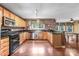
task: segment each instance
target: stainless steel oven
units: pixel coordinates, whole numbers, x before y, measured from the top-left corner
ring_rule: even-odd
[[[11,27],[15,26],[15,20],[5,17],[3,17],[2,27],[3,26],[13,26]]]

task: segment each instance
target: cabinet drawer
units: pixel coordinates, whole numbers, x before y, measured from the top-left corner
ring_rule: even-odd
[[[1,53],[3,53],[8,50],[9,50],[9,47],[4,47],[6,48],[1,49]]]
[[[1,44],[5,44],[3,43],[9,42],[9,38],[2,38],[1,40]]]
[[[9,54],[9,50],[4,51],[6,52],[1,53],[1,56],[8,56]]]
[[[7,43],[1,44],[1,49],[6,48],[4,47],[9,47],[9,42],[5,42]]]

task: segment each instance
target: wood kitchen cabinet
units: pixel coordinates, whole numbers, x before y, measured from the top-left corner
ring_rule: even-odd
[[[66,39],[62,37],[62,33],[53,33],[52,37],[53,39],[53,46],[56,48],[60,48],[66,44],[63,44],[63,41]]]
[[[37,36],[38,36],[38,39],[46,40],[48,36],[47,33],[48,32],[39,32]]]
[[[47,39],[52,46],[56,48],[59,48],[65,45],[65,38],[63,33],[57,33],[51,32],[47,32]]]
[[[16,26],[21,27],[26,27],[26,22],[22,19],[16,16],[15,17]]]
[[[24,32],[20,33],[20,42],[19,40],[20,44],[22,44],[24,40],[23,37],[23,33]]]
[[[79,34],[77,33],[66,33],[67,38],[66,39],[66,47],[73,48],[79,48]]]
[[[2,25],[2,19],[3,13],[3,9],[4,8],[0,7],[0,29]]]
[[[18,27],[26,27],[27,25],[26,21],[15,14],[9,11],[8,9],[1,6],[0,7],[0,23],[1,21],[0,26],[1,27],[2,22],[1,18],[2,20],[2,15],[8,18],[15,20],[15,24],[16,22],[15,26]]]
[[[22,25],[20,26],[25,27],[27,26],[26,21],[25,22],[22,18]]]
[[[0,39],[0,55],[3,56],[8,56],[9,54],[9,37],[4,37]]]
[[[47,36],[48,41],[52,44],[51,45],[53,44],[53,39],[52,35],[53,37],[52,32],[48,32],[47,34],[48,38]]]
[[[21,44],[27,39],[26,34],[27,36],[26,32],[22,32],[21,34],[20,32],[20,44]]]
[[[30,39],[30,33],[26,32],[21,32],[20,35],[20,44],[22,44],[26,39]]]
[[[10,19],[16,20],[15,19],[15,15],[12,13],[10,13]]]
[[[20,21],[19,18],[16,16],[15,15],[15,20],[16,24],[15,24],[18,28],[20,25],[19,26]]]
[[[25,21],[24,20],[20,18],[20,27],[26,27]]]
[[[43,32],[39,32],[38,35],[38,39],[43,39]]]
[[[10,18],[10,11],[9,11],[5,9],[4,10],[4,16]]]
[[[30,39],[31,37],[31,33],[27,32],[26,33],[25,35],[26,39]]]
[[[48,32],[43,32],[43,39],[46,39],[44,40],[48,39]]]

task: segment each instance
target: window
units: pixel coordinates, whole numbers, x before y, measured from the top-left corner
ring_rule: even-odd
[[[73,25],[71,24],[67,24],[67,32],[73,32]]]
[[[43,23],[39,22],[39,23],[36,21],[31,21],[31,28],[29,29],[45,29],[45,25]]]
[[[59,31],[64,31],[64,25],[65,24],[61,23],[59,29],[61,30]]]

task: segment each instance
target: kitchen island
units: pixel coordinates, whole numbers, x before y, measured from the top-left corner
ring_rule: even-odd
[[[53,31],[52,33],[52,31],[48,33],[48,40],[51,45],[55,48],[61,48],[65,46],[65,36],[63,32],[61,32]]]

